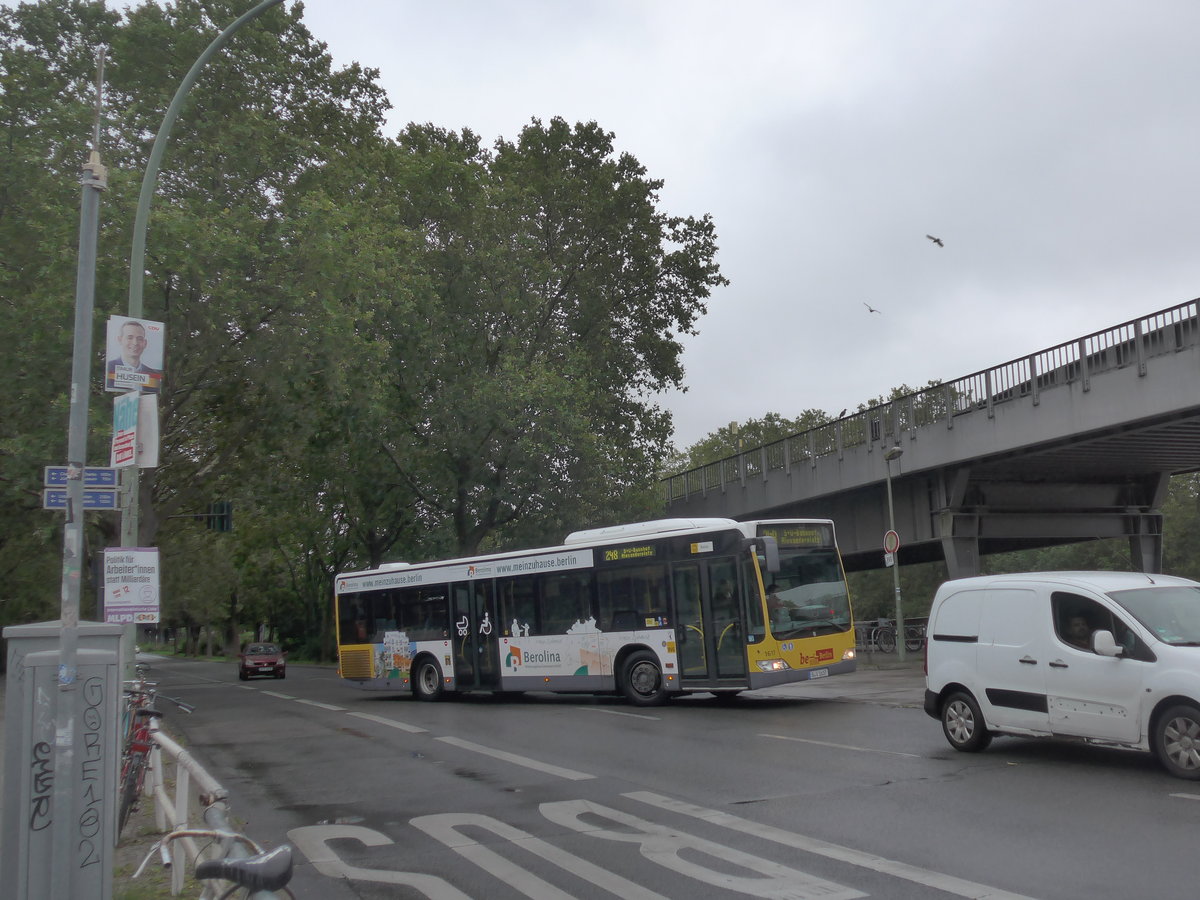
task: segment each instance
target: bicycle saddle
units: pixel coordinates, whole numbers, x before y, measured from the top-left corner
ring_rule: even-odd
[[[290,880],[293,869],[293,853],[290,844],[283,844],[273,849],[247,858],[225,858],[198,862],[195,867],[196,879],[219,879],[229,881],[253,891],[276,891],[286,886]]]

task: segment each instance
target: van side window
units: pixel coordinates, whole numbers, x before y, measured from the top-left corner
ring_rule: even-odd
[[[1053,592],[1051,599],[1056,636],[1061,642],[1077,649],[1091,652],[1091,634],[1098,629],[1112,630],[1112,616],[1106,609],[1092,599],[1068,592]]]
[[[1124,648],[1124,655],[1128,658],[1153,660],[1153,654],[1122,619],[1092,599],[1067,592],[1054,592],[1051,599],[1056,634],[1060,641],[1077,649],[1092,652],[1091,635],[1098,630],[1109,630],[1118,644]]]

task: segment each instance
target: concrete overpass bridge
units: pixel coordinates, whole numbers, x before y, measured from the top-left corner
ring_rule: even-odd
[[[724,516],[736,519],[791,516],[833,518],[848,570],[876,569],[883,566],[883,536],[888,527],[886,487],[890,469],[901,564],[945,559],[951,578],[979,573],[980,555],[1102,538],[1127,537],[1135,566],[1150,573],[1162,570],[1162,506],[1170,475],[1200,470],[1200,323],[1196,299],[943,384],[665,479],[668,516]]]

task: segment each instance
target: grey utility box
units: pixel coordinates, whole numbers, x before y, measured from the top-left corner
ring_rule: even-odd
[[[0,815],[0,834],[4,835],[0,859],[0,896],[9,900],[40,900],[70,891],[60,900],[111,899],[119,759],[117,728],[121,692],[120,669],[121,625],[81,622],[77,629],[76,680],[73,690],[59,690],[58,673],[61,648],[61,627],[58,622],[6,627],[2,633],[7,642],[7,689],[5,697],[4,803]],[[59,732],[71,734],[72,760],[68,774],[74,816],[70,822],[55,822]]]

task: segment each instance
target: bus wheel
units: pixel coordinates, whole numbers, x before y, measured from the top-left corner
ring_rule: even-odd
[[[649,651],[637,651],[627,658],[622,669],[621,688],[626,698],[633,704],[639,706],[654,706],[662,704],[667,699],[657,658]]]
[[[418,662],[414,670],[412,682],[414,693],[418,699],[428,701],[438,700],[442,697],[444,690],[442,675],[440,668],[436,661],[426,656]]]

